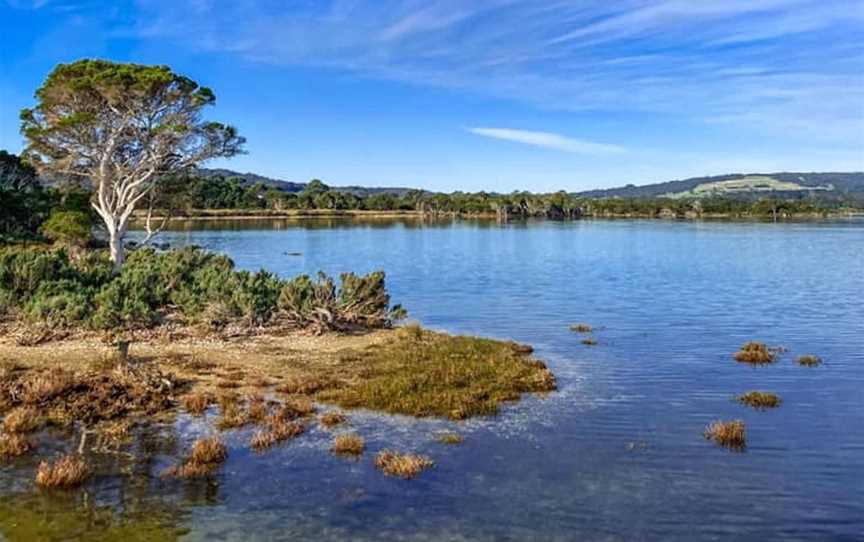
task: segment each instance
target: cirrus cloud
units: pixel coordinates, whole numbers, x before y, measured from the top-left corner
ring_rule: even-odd
[[[550,132],[524,130],[508,128],[472,127],[466,131],[485,137],[524,144],[532,146],[556,150],[570,153],[586,155],[601,155],[620,154],[627,151],[621,146],[578,139]]]

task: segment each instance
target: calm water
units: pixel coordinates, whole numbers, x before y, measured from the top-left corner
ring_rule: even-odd
[[[156,529],[177,527],[171,534],[190,540],[353,539],[426,540],[630,540],[639,539],[862,540],[864,530],[864,221],[792,224],[613,221],[514,224],[378,222],[372,225],[335,221],[305,223],[202,224],[164,236],[173,244],[195,244],[230,255],[241,268],[267,268],[287,277],[299,273],[385,270],[392,296],[426,327],[512,339],[531,343],[557,376],[561,390],[544,399],[530,398],[504,411],[498,418],[457,424],[360,414],[352,417],[353,426],[367,438],[369,452],[357,463],[326,454],[331,436],[320,430],[260,457],[244,450],[247,433],[234,433],[229,461],[213,485],[192,487],[155,481],[155,502],[169,510]],[[371,464],[375,451],[392,445],[433,455],[437,468],[409,482],[382,477]],[[748,448],[743,454],[715,447],[700,436],[705,424],[717,418],[742,418],[748,426]],[[790,349],[772,366],[754,368],[733,362],[731,354],[751,338]],[[773,391],[784,399],[780,409],[759,412],[732,402],[733,395],[753,389]],[[89,498],[111,504],[128,490],[120,481],[103,481]],[[449,426],[466,434],[465,444],[448,448],[431,440],[430,433]],[[576,321],[594,324],[599,346],[587,347],[567,327]],[[826,360],[817,368],[799,367],[793,358],[811,352]],[[185,442],[204,429],[182,419],[178,439]],[[36,500],[23,507],[45,513],[58,503]],[[115,516],[134,515],[131,505]]]

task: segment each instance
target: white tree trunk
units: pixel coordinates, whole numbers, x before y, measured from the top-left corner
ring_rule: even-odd
[[[118,274],[121,270],[125,259],[124,244],[124,240],[126,228],[126,223],[121,219],[106,220],[106,225],[109,236],[109,241],[110,259],[113,264],[113,273]]]

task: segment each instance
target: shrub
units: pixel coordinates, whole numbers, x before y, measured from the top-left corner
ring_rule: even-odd
[[[66,279],[61,280],[43,282],[37,289],[24,308],[26,314],[31,320],[46,323],[51,326],[66,326],[81,325],[86,323],[92,310],[93,296],[93,290],[83,286],[79,283]]]
[[[36,249],[6,248],[0,250],[0,291],[6,292],[13,299],[22,304],[28,300],[43,282],[54,281],[70,278],[74,278],[75,272],[65,251],[61,250],[52,251]]]
[[[57,243],[69,246],[85,247],[91,239],[93,223],[90,215],[82,211],[58,210],[53,212],[42,226],[42,232],[45,237]]]

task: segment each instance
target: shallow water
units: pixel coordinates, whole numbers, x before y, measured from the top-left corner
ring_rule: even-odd
[[[503,225],[487,222],[451,222],[316,220],[284,222],[252,221],[192,223],[163,237],[174,245],[194,244],[229,254],[242,269],[267,268],[287,277],[299,273],[385,270],[392,297],[426,327],[530,342],[558,377],[560,391],[545,398],[532,397],[505,409],[499,417],[460,423],[352,413],[351,426],[367,439],[367,452],[359,462],[337,458],[327,452],[333,435],[320,428],[262,456],[246,450],[246,431],[231,433],[229,460],[212,483],[192,484],[145,479],[148,494],[120,507],[128,480],[98,480],[89,489],[87,506],[104,505],[109,519],[87,523],[81,532],[95,535],[105,523],[130,540],[117,525],[127,522],[130,530],[189,540],[357,539],[428,540],[718,539],[853,540],[864,534],[864,221],[772,224],[761,223],[633,221],[538,222]],[[13,483],[12,467],[3,467],[0,526],[7,525],[17,506],[49,523],[49,511],[66,510],[81,522],[82,496],[29,501],[26,484]],[[410,449],[433,456],[437,467],[410,482],[385,478],[371,466],[374,453],[383,447]],[[706,423],[719,418],[741,418],[747,423],[748,447],[742,454],[713,446],[700,435]],[[736,363],[730,355],[751,338],[790,349],[776,364],[757,368]],[[773,391],[784,399],[779,410],[757,411],[733,402],[734,395],[753,389]],[[576,321],[593,324],[598,346],[586,346],[567,328]],[[433,440],[434,431],[454,428],[467,436],[464,445],[446,446]],[[176,436],[183,444],[204,430],[197,420],[179,419]],[[138,530],[132,511],[151,506],[160,511]],[[794,358],[812,352],[825,360],[818,368],[799,367]]]

